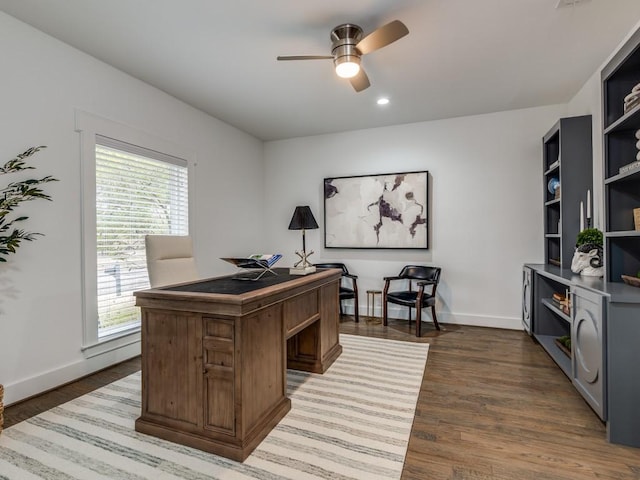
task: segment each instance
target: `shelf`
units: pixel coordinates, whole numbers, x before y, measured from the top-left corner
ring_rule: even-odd
[[[552,300],[550,299],[543,298],[542,300],[541,298],[541,303],[547,307],[549,309],[555,314],[561,318],[569,323],[571,323],[571,317],[567,314],[565,313],[553,304]]]
[[[561,265],[561,263],[559,259],[555,259],[551,258],[549,260],[548,258],[548,263],[555,266],[560,267]]]
[[[558,198],[545,202],[544,206],[551,206],[555,205],[559,206],[560,204],[561,199],[559,198]]]
[[[627,130],[640,129],[640,104],[634,108],[625,114],[617,120],[604,130],[604,134],[607,135],[616,132]]]
[[[546,335],[534,334],[535,338],[549,355],[556,363],[567,377],[571,378],[571,359],[555,344],[556,335]]]
[[[606,238],[627,238],[640,237],[640,231],[636,230],[632,230],[628,231],[615,231],[605,232],[605,234],[604,234]]]
[[[604,184],[607,185],[618,182],[636,181],[640,181],[640,169],[635,169],[624,173],[620,173],[605,179]]]
[[[545,174],[543,175],[547,176],[559,170],[560,166],[558,162],[556,165],[553,165],[543,173]]]
[[[545,234],[545,238],[561,238],[561,235],[559,234]]]

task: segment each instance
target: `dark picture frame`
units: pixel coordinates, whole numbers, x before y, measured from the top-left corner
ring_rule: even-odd
[[[428,249],[429,226],[428,219],[428,171],[415,171],[409,172],[324,178],[324,224],[325,248],[382,249]]]

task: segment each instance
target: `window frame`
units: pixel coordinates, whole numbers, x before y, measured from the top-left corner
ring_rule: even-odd
[[[182,159],[187,162],[188,180],[188,208],[189,234],[193,233],[193,201],[195,194],[195,177],[196,157],[194,151],[156,136],[123,124],[79,110],[75,110],[75,131],[79,133],[80,139],[81,203],[81,232],[82,236],[81,251],[82,313],[83,332],[81,348],[87,358],[129,346],[140,342],[140,326],[99,338],[98,333],[96,209],[96,135],[109,138]]]

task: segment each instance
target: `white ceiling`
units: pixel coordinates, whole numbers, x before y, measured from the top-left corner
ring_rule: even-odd
[[[556,9],[557,0],[131,0],[0,0],[1,10],[262,140],[272,140],[562,103],[568,101],[590,77],[640,19],[640,0],[582,0],[578,6]],[[359,24],[366,33],[396,18],[407,24],[410,34],[389,46],[363,57],[363,65],[371,81],[371,87],[357,94],[346,80],[336,77],[330,60],[276,62],[276,55],[330,54],[329,33],[336,25],[347,22]],[[387,95],[392,101],[385,107],[376,106],[375,99]]]

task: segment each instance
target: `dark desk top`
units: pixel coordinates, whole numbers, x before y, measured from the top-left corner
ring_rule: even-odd
[[[244,272],[231,276],[208,279],[203,281],[190,283],[185,285],[179,285],[160,288],[166,291],[208,293],[220,294],[239,295],[258,290],[301,278],[301,275],[289,275],[289,268],[275,268],[274,271],[277,275],[267,272],[258,280],[251,280],[262,272],[258,271]],[[327,269],[318,269],[319,272]]]
[[[338,269],[320,269],[315,273],[304,275],[290,275],[288,268],[274,269],[277,275],[267,273],[257,281],[234,279],[235,275],[206,279],[133,292],[138,306],[144,308],[205,313],[233,318],[245,316],[269,304],[282,301],[312,289],[319,288],[326,284],[339,281],[342,271]],[[243,272],[239,275],[259,275],[255,271]]]

